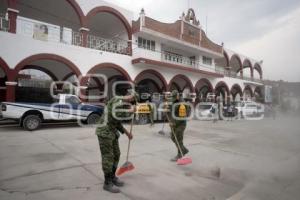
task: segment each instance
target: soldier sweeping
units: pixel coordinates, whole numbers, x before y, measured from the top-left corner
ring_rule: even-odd
[[[179,93],[175,90],[173,90],[171,96],[171,105],[169,105],[168,119],[170,120],[170,128],[173,129],[173,134],[171,134],[171,138],[172,140],[175,144],[177,148],[177,154],[173,159],[172,157],[171,161],[175,162],[183,156],[189,152],[189,150],[184,146],[183,141],[184,133],[187,123],[188,110],[189,110],[188,106],[184,103],[180,104],[180,98]],[[175,139],[175,135],[177,137],[178,143],[178,145]],[[180,151],[180,150],[182,150],[182,155]]]
[[[96,130],[96,134],[98,138],[102,159],[102,167],[104,174],[105,181],[103,187],[104,190],[114,193],[119,193],[120,191],[118,187],[122,187],[124,184],[115,174],[117,169],[120,157],[120,151],[118,139],[119,137],[119,133],[126,134],[130,141],[133,137],[132,134],[123,127],[119,118],[120,116],[124,116],[124,113],[113,113],[116,108],[119,109],[122,104],[127,103],[132,103],[136,100],[133,95],[127,95],[122,97],[114,97],[108,102],[106,107],[105,112],[102,116],[99,123],[103,126],[98,126]],[[131,110],[127,110],[130,112],[134,112],[134,106]]]

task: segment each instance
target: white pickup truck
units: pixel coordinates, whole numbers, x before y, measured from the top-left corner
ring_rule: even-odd
[[[2,118],[15,120],[19,122],[20,126],[27,130],[31,131],[35,130],[39,128],[42,122],[47,121],[62,121],[79,120],[85,122],[89,124],[94,124],[99,119],[103,112],[104,108],[98,106],[90,105],[82,103],[78,97],[74,95],[64,94],[60,94],[54,99],[54,103],[50,104],[34,103],[24,103],[18,102],[14,103],[10,102],[2,102],[0,105],[0,114]]]

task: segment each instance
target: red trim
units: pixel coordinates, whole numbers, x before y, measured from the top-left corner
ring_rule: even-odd
[[[88,31],[86,30],[80,30],[81,35],[82,37],[82,41],[81,46],[83,47],[87,47],[87,45]]]
[[[113,8],[106,6],[100,6],[95,8],[94,8],[90,11],[89,12],[86,16],[84,22],[84,27],[89,27],[92,16],[93,18],[97,13],[104,12],[109,13],[115,16],[121,21],[125,28],[127,32],[128,36],[128,40],[130,40],[128,43],[128,54],[131,55],[132,55],[132,46],[130,41],[132,40],[132,29],[131,25],[123,15],[117,10]]]
[[[98,73],[97,70],[100,70],[106,68],[110,69],[114,69],[121,73],[126,79],[127,80],[132,82],[132,81],[128,73],[121,67],[115,64],[111,63],[100,63],[102,64],[98,64],[91,68],[87,73],[88,74],[94,74]],[[88,82],[89,76],[84,76],[80,81],[80,86],[86,86]],[[85,97],[86,95],[87,89],[81,89],[81,94],[85,94]],[[88,101],[88,99],[80,97],[84,101]],[[94,79],[96,81],[97,85],[99,85],[99,81],[97,84],[97,80],[99,79]]]
[[[17,0],[7,0],[8,8],[11,8],[17,10]]]
[[[16,28],[17,22],[16,22],[18,14],[18,13],[12,11],[8,11],[9,25],[9,32],[12,33],[16,33]]]
[[[235,57],[236,57],[240,66],[240,69],[239,69],[242,77],[243,75],[243,65],[241,59],[238,54],[233,54],[230,59],[229,64],[230,66],[230,61]]]
[[[217,83],[215,87],[215,91],[216,91],[218,87],[225,87],[225,88],[227,92],[227,94],[228,96],[230,91],[228,85],[223,81],[221,81]]]
[[[185,80],[187,84],[185,85],[188,85],[192,93],[193,92],[195,91],[195,88],[194,88],[192,83],[190,79],[184,75],[180,74],[178,74],[174,76],[170,81],[168,85],[168,90],[172,89],[171,88],[172,82],[175,82],[176,84],[175,79],[178,78]],[[185,88],[184,86],[183,90]]]
[[[72,6],[76,13],[80,21],[81,27],[84,27],[85,23],[84,25],[85,21],[85,17],[83,12],[78,4],[75,0],[67,0],[68,3]]]
[[[223,49],[223,54],[226,60],[226,67],[229,67],[230,62],[229,57],[226,51],[224,50]]]
[[[200,78],[202,79],[198,80],[195,86],[195,90],[199,88],[200,90],[203,86],[207,85],[212,93],[213,91],[213,87],[211,83],[208,79],[204,78]],[[205,84],[202,84],[203,83]]]
[[[3,70],[7,77],[7,81],[14,81],[13,78],[13,70],[9,68],[8,64],[0,57],[0,68],[3,69]],[[5,99],[7,99],[4,101],[14,102],[15,100],[15,86],[7,85],[6,88],[6,95]]]
[[[87,74],[90,74],[97,73],[97,70],[105,68],[112,68],[116,70],[122,74],[128,81],[132,81],[130,76],[125,69],[120,66],[113,63],[100,63],[102,64],[98,64],[93,67],[89,70]]]
[[[86,15],[85,22],[86,27],[88,27],[91,19],[93,17],[98,13],[103,12],[109,13],[116,16],[123,24],[128,34],[128,39],[131,40],[132,38],[132,33],[131,26],[124,16],[117,10],[113,8],[105,6],[100,6],[95,8],[94,8]]]
[[[218,73],[205,71],[203,70],[196,69],[185,67],[180,65],[163,62],[152,60],[144,58],[137,58],[132,60],[132,64],[140,64],[140,63],[152,65],[156,66],[167,67],[167,68],[183,70],[188,71],[195,73],[203,74],[218,78],[222,78],[225,76],[223,75]]]
[[[28,65],[35,61],[40,60],[53,60],[64,63],[66,65],[75,73],[78,78],[81,74],[81,73],[77,66],[69,60],[63,57],[53,54],[37,54],[35,55],[34,55],[24,59],[16,65],[13,75],[13,80],[16,80],[18,73]]]
[[[141,72],[135,77],[134,82],[135,83],[137,84],[139,79],[140,79],[140,81],[144,79],[144,75],[148,73],[149,74],[151,74],[159,78],[163,85],[163,86],[162,90],[166,90],[168,87],[167,81],[165,79],[160,73],[155,70],[151,69],[146,69],[148,70],[145,70]]]
[[[12,76],[13,75],[12,72],[13,70],[9,68],[8,64],[0,57],[0,68],[3,69],[4,73],[6,74],[8,82],[9,81],[13,81]]]

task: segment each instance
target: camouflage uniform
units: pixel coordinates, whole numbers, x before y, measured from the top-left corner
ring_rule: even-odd
[[[188,153],[188,149],[184,146],[183,142],[184,132],[186,128],[187,123],[187,119],[185,118],[181,119],[177,119],[181,117],[179,117],[179,109],[180,105],[172,106],[176,103],[179,103],[180,101],[176,99],[174,99],[174,95],[178,95],[175,91],[172,92],[173,100],[170,106],[170,112],[168,112],[168,117],[170,120],[170,128],[173,129],[173,133],[171,133],[171,138],[172,140],[175,144],[177,148],[177,156],[178,158],[182,156],[181,155],[179,148],[181,149],[183,154],[184,154]],[[189,107],[186,105],[184,105],[187,113],[189,113]],[[178,146],[174,136],[174,134],[175,134],[178,141],[179,147]],[[175,116],[172,115],[173,112]]]
[[[96,134],[98,138],[102,159],[102,167],[105,177],[105,179],[109,179],[115,177],[115,173],[118,166],[119,161],[120,157],[120,152],[118,139],[119,137],[119,132],[123,134],[125,130],[121,123],[121,121],[113,117],[113,107],[117,105],[122,103],[122,99],[115,97],[108,102],[106,107],[105,112],[102,116],[99,123],[103,125],[96,128]],[[117,116],[120,117],[120,115],[118,112]],[[107,123],[104,125],[102,124]]]

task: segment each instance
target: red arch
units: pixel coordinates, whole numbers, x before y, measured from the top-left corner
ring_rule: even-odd
[[[250,69],[251,73],[251,77],[253,77],[253,66],[250,60],[246,58],[243,62],[243,69],[248,67],[249,66],[245,67],[244,67],[247,62],[248,62]]]
[[[253,92],[250,86],[248,85],[246,86],[245,87],[243,91],[243,94],[245,94],[245,91],[247,90],[251,91],[250,92],[251,97],[253,97]]]
[[[102,64],[98,64],[93,67],[89,70],[87,74],[93,74],[97,73],[97,70],[100,70],[104,68],[110,68],[114,69],[122,74],[128,81],[132,81],[132,80],[130,76],[125,69],[124,69],[120,66],[113,63],[100,63]]]
[[[226,60],[226,66],[224,67],[229,67],[230,63],[229,57],[226,51],[224,50],[223,49],[223,54]]]
[[[85,18],[84,14],[82,10],[76,1],[77,0],[66,0],[74,10],[76,13],[79,19],[80,23],[80,24],[83,28],[85,25]],[[17,5],[17,0],[7,0],[8,4],[8,7],[14,9],[18,10]]]
[[[239,72],[240,71],[242,71],[243,74],[243,65],[240,57],[238,56],[240,55],[234,54],[233,54],[230,59],[229,64],[230,66],[230,61],[234,58],[236,58],[237,59],[240,66]]]
[[[146,69],[148,70],[145,70],[141,72],[136,76],[134,81],[136,85],[138,80],[139,79],[143,79],[143,76],[148,73],[149,74],[151,74],[159,78],[160,81],[162,82],[163,86],[162,90],[166,90],[168,87],[167,81],[165,79],[160,73],[156,71],[151,69]]]
[[[18,73],[28,65],[29,65],[33,62],[39,60],[52,60],[57,61],[63,63],[69,67],[75,74],[77,77],[81,76],[81,73],[77,66],[69,60],[61,56],[53,54],[35,54],[37,55],[33,55],[24,59],[20,62],[18,63],[14,69],[13,77],[13,80],[16,80]]]
[[[156,82],[152,79],[146,78],[147,79],[140,80],[139,83],[141,83],[143,81],[150,81],[160,92],[161,89],[158,83]]]
[[[192,83],[190,79],[184,75],[180,74],[178,74],[174,76],[170,81],[168,85],[168,90],[172,89],[171,88],[172,82],[176,82],[175,81],[176,78],[180,78],[186,81],[187,84],[191,91],[192,92],[196,91],[195,90],[195,88],[194,88]]]
[[[211,92],[213,92],[213,87],[211,83],[208,79],[204,78],[203,78],[199,80],[198,80],[195,86],[195,88],[196,90],[199,86],[201,89],[201,85],[199,84],[203,83],[207,85],[208,85],[209,89],[210,87]]]
[[[223,87],[221,86],[225,87],[227,94],[228,96],[230,91],[228,85],[223,81],[221,81],[217,83],[214,90],[216,91],[218,87]]]
[[[255,70],[259,73],[260,77],[261,80],[262,78],[262,70],[261,66],[257,63],[256,62],[254,66],[254,70]]]
[[[130,24],[127,20],[120,12],[113,8],[106,6],[101,6],[94,8],[86,15],[86,16],[84,24],[88,27],[91,19],[93,17],[98,13],[103,12],[109,13],[117,17],[123,24],[126,30],[128,35],[128,39],[131,40],[132,38],[132,29]]]
[[[3,69],[4,73],[6,74],[7,78],[8,81],[12,81],[12,71],[14,70],[11,70],[6,62],[0,57],[0,68]]]
[[[230,93],[233,95],[236,95],[234,94],[233,94],[233,90],[236,89],[237,89],[237,93],[239,93],[241,97],[242,95],[243,97],[243,92],[241,87],[239,86],[241,85],[235,84],[231,87]]]
[[[68,3],[72,6],[76,13],[80,21],[80,23],[81,27],[85,27],[85,18],[84,14],[82,10],[78,4],[75,0],[67,0]]]

